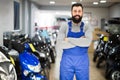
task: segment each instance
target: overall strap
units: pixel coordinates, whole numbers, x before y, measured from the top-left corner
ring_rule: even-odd
[[[80,29],[83,33],[84,22],[81,22]]]
[[[72,25],[72,21],[69,21],[68,23],[69,29],[69,31],[71,31]]]
[[[69,31],[71,31],[72,25],[72,21],[69,21],[68,24],[69,27]],[[83,31],[84,23],[85,22],[81,22],[80,29],[80,31]]]

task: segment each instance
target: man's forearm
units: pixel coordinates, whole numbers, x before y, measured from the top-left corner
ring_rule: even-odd
[[[58,46],[62,49],[66,49],[71,48],[76,46],[72,44],[67,41],[63,40],[65,41],[60,41],[62,40],[59,41],[58,39],[56,46]]]
[[[91,43],[92,39],[83,37],[79,38],[68,38],[68,42],[69,42],[74,45],[76,46],[85,47],[89,47],[90,43]]]

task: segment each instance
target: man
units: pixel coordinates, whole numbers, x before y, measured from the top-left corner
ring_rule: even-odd
[[[74,4],[73,4],[71,8],[72,19],[71,21],[67,23],[63,23],[60,28],[59,33],[57,38],[57,42],[56,46],[57,50],[61,48],[62,48],[63,52],[62,57],[60,64],[60,80],[73,80],[74,75],[76,76],[76,80],[89,80],[89,63],[88,52],[88,48],[92,40],[92,28],[88,25],[84,24],[84,22],[82,22],[83,11],[83,7],[82,4],[78,3]]]

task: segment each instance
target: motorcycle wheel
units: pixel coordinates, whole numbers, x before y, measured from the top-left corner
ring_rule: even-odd
[[[105,78],[108,79],[109,79],[109,75],[110,77],[109,72],[110,68],[108,63],[106,63],[105,68]]]
[[[102,45],[98,44],[94,52],[93,58],[93,62],[96,62],[99,52],[99,50],[101,46]]]
[[[3,69],[4,71],[0,70],[0,80],[17,80],[17,74],[16,74],[16,71],[14,67],[13,64],[11,64],[10,62],[3,62],[3,63],[0,63],[1,66],[0,66],[1,69]],[[4,71],[5,71],[5,72]]]
[[[96,65],[97,68],[100,68],[100,64],[103,62],[104,58],[103,57],[99,57],[98,61]]]
[[[54,49],[50,49],[50,56],[52,61],[50,62],[55,63],[55,54],[53,50]]]
[[[49,73],[50,71],[48,67],[47,67],[44,69],[45,75],[47,78],[47,80],[49,80]]]
[[[45,79],[43,80],[49,80],[49,76],[50,70],[48,66],[46,66],[46,68],[45,66],[41,72],[41,74],[45,76]]]
[[[93,58],[93,62],[96,62],[98,54],[95,50]]]
[[[118,70],[113,70],[115,71],[111,71],[110,78],[112,80],[120,80],[120,71]]]

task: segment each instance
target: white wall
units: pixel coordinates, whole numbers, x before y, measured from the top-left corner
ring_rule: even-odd
[[[31,25],[31,37],[35,36],[34,35],[35,25],[36,20],[35,22],[35,18],[36,14],[35,16],[36,11],[38,11],[38,9],[36,5],[32,3],[31,6],[31,23],[30,21]]]
[[[94,19],[98,21],[98,26],[94,26],[97,27],[101,27],[101,20],[102,18],[107,19],[109,18],[109,12],[108,8],[84,8],[84,12],[90,12],[92,17],[92,20],[94,20]]]
[[[22,0],[22,32],[28,34],[29,32],[29,22],[30,18],[29,20],[30,16],[29,18],[29,11],[30,9],[29,4],[30,6],[29,0]]]
[[[110,13],[110,17],[113,18],[120,17],[120,3],[112,6],[111,6],[109,10],[111,11],[108,13]]]
[[[71,16],[71,12],[70,9],[66,10],[45,10],[42,8],[43,9],[39,9],[34,5],[32,5],[32,9],[31,12],[32,10],[31,19],[31,34],[33,37],[34,31],[34,23],[37,22],[39,27],[49,27],[50,25],[50,27],[55,25],[55,18],[56,14],[58,17],[59,15],[62,16]],[[94,25],[93,28],[98,27],[102,28],[101,27],[101,19],[103,18],[108,19],[109,17],[109,13],[108,8],[84,8],[84,12],[86,13],[90,13],[91,15],[91,22],[96,22],[97,25]]]
[[[70,17],[71,16],[70,11],[58,11],[54,10],[56,11],[52,10],[38,10],[34,12],[36,13],[35,14],[34,19],[35,17],[34,22],[37,22],[40,28],[41,27],[51,27],[55,25],[55,20],[56,22],[55,17],[59,16],[64,17]]]
[[[13,11],[14,13],[13,8],[13,0],[0,0],[0,45],[4,44],[3,43],[3,33],[4,31],[13,30],[14,26],[14,23],[13,20],[14,22],[13,17]]]
[[[31,33],[29,34],[33,35],[34,29],[34,24],[36,16],[35,18],[35,12],[40,12],[42,10],[47,11],[47,13],[51,13],[52,15],[54,12],[55,16],[56,14],[59,15],[59,14],[64,15],[64,14],[69,16],[71,15],[70,8],[71,7],[64,7],[64,6],[59,8],[55,7],[57,8],[53,7],[47,7],[47,8],[43,6],[44,7],[39,7],[39,8],[32,3],[32,4],[28,1],[30,0],[15,0],[16,1],[20,2],[20,11],[21,9],[20,14],[20,29],[22,29],[24,33]],[[14,28],[14,11],[13,2],[14,0],[4,0],[0,0],[0,28],[1,26],[0,33],[0,44],[2,44],[3,40],[3,33],[4,31],[13,30]],[[101,18],[109,18],[108,8],[84,8],[84,12],[88,12],[92,14],[91,15],[92,19],[96,19],[98,22],[98,26],[95,27],[99,27],[101,26],[100,23]]]
[[[90,13],[91,14],[91,18],[90,16],[92,22],[96,22],[97,25],[92,26],[94,27],[101,27],[101,20],[102,18],[107,19],[109,18],[109,11],[108,10],[110,9],[106,8],[84,8],[84,13],[87,14],[85,13]],[[40,23],[40,19],[42,23],[43,21],[41,20],[45,17],[48,17],[44,15],[42,17],[43,12],[44,14],[48,14],[49,17],[50,14],[55,16],[57,12],[58,13],[60,14],[58,15],[66,15],[71,16],[71,13],[70,8],[66,9],[65,7],[65,11],[62,7],[61,9],[57,8],[56,9],[52,7],[49,8],[50,9],[52,10],[48,10],[48,9],[47,7],[43,8],[45,7],[41,7],[40,6],[39,11],[38,10],[36,16],[38,17],[35,17],[37,21],[37,19],[38,19]],[[50,20],[49,22],[51,22]],[[45,21],[44,22],[45,24]]]

